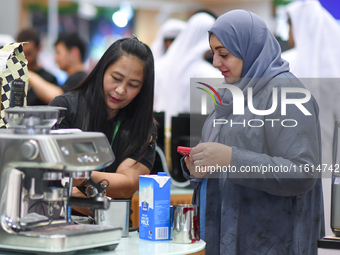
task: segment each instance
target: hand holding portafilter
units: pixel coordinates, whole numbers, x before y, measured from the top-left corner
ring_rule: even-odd
[[[71,197],[68,202],[70,206],[87,207],[85,208],[96,209],[108,209],[110,204],[107,197],[104,197],[106,188],[110,185],[109,184],[108,180],[104,179],[97,183],[91,177],[83,182],[78,186],[77,187],[83,194],[87,196],[87,198],[79,197]],[[107,182],[107,185],[103,184],[103,182]],[[85,186],[88,185],[90,186]]]
[[[77,187],[79,190],[89,198],[90,197],[104,196],[105,192],[105,191],[109,185],[109,181],[105,179],[104,179],[97,183],[91,178],[89,178],[84,181],[78,186]],[[102,182],[107,182],[107,185],[106,185]]]

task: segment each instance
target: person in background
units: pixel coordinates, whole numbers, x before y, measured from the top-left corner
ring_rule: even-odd
[[[164,55],[171,44],[180,32],[185,28],[186,24],[186,22],[176,19],[168,19],[160,28],[155,40],[153,42],[150,48],[151,48],[152,51],[154,56],[154,60],[156,61]]]
[[[190,113],[190,78],[215,78],[222,77],[220,73],[204,58],[206,52],[210,50],[207,31],[213,24],[215,20],[211,15],[204,13],[199,13],[194,15],[187,21],[187,25],[175,39],[164,56],[156,62],[155,77],[155,111],[164,111],[166,116],[166,128],[170,128],[171,117],[175,116],[179,113]]]
[[[306,0],[304,1],[296,1],[287,5],[286,10],[290,26],[289,39],[290,50],[283,52],[282,57],[290,63],[290,68],[292,73],[299,78],[340,78],[340,50],[339,46],[340,36],[340,26],[334,17],[322,6],[318,0]]]
[[[92,171],[92,178],[95,182],[99,182],[105,178],[110,183],[106,191],[106,195],[115,199],[120,198],[127,199],[131,197],[139,187],[139,175],[149,174],[154,164],[155,156],[156,130],[153,115],[154,75],[154,63],[152,53],[149,47],[136,38],[125,38],[117,41],[110,46],[88,76],[73,90],[55,98],[49,105],[67,107],[66,115],[59,128],[78,128],[84,131],[97,131],[105,133],[112,148],[115,158],[114,163],[101,171]],[[75,179],[72,196],[86,197],[81,190],[83,179]],[[89,210],[82,208],[74,208],[84,214],[92,214]]]
[[[218,16],[212,11],[211,11],[207,9],[200,9],[196,11],[195,12],[193,15],[200,13],[205,13],[210,15],[215,19],[217,19]],[[211,50],[207,50],[209,51],[206,51],[204,55],[204,59],[208,61],[208,62],[212,64],[213,60],[212,59],[212,55]]]
[[[34,89],[37,94],[44,102],[49,103],[57,96],[69,91],[75,87],[86,77],[87,73],[85,72],[83,62],[85,61],[86,45],[84,41],[80,37],[77,33],[61,33],[58,38],[55,44],[55,59],[60,69],[64,71],[68,74],[68,78],[62,86],[58,87],[54,86],[50,83],[38,76],[31,72],[29,74],[29,80],[30,84]]]
[[[340,108],[338,104],[340,96],[340,80],[335,78],[340,78],[340,26],[334,17],[316,0],[309,0],[305,1],[296,1],[287,5],[285,9],[290,26],[289,41],[291,49],[282,53],[282,57],[290,63],[291,72],[300,79],[316,99],[318,103],[320,112],[319,116],[321,125],[322,151],[322,163],[330,167],[332,163],[332,149],[333,141],[334,121],[340,118]],[[326,235],[332,235],[333,233],[330,227],[331,189],[331,171],[323,172],[323,183],[325,206]]]
[[[293,88],[306,91],[302,84],[289,70],[289,64],[281,58],[281,50],[277,41],[261,18],[247,10],[233,10],[220,16],[209,31],[210,46],[213,52],[213,66],[218,68],[224,77],[226,84],[242,91],[244,97],[233,97],[228,88],[222,88],[218,90],[223,104],[216,104],[214,110],[207,119],[202,129],[202,142],[191,149],[190,155],[181,160],[183,171],[195,187],[194,202],[199,204],[200,212],[200,236],[206,243],[206,254],[230,254],[234,255],[253,254],[280,254],[317,255],[317,240],[324,236],[323,204],[321,179],[318,172],[312,170],[310,166],[317,166],[321,163],[320,132],[317,103],[313,97],[302,104],[311,115],[306,115],[293,104],[287,105],[285,114],[281,114],[281,90]],[[240,99],[244,104],[244,114],[232,113]],[[299,101],[303,94],[291,92],[286,98]],[[278,124],[286,119],[296,120],[298,124],[286,126]],[[215,119],[228,120],[228,125],[214,125]],[[262,115],[254,113],[254,109],[263,110],[272,109],[266,114]],[[287,171],[290,167],[298,169],[303,166],[304,171]],[[264,125],[246,124],[255,119]],[[277,120],[278,125],[268,124],[267,119]],[[214,173],[210,169],[219,167],[225,170]],[[272,107],[273,101],[277,101],[276,108]],[[245,99],[251,96],[252,102]],[[264,171],[263,165],[267,167],[268,171]],[[281,167],[287,170],[277,170]]]
[[[38,63],[38,55],[41,49],[40,36],[36,30],[32,28],[28,28],[23,30],[18,34],[17,38],[17,42],[29,42],[23,45],[23,50],[26,58],[28,62],[27,66],[29,71],[31,71],[35,73],[48,82],[54,85],[58,86],[58,83],[56,77],[41,67]],[[29,86],[27,97],[27,106],[38,105],[46,105],[47,103],[40,99],[35,92],[34,87]]]

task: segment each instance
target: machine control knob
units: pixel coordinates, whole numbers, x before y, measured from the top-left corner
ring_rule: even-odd
[[[88,163],[89,160],[87,155],[84,155],[82,158],[82,162],[84,163]]]
[[[84,156],[80,157],[77,158],[78,162],[86,164],[86,163],[93,162],[93,159],[87,155],[82,155]]]
[[[60,149],[63,155],[65,156],[69,156],[70,153],[67,147],[64,146],[63,145]]]
[[[38,143],[34,140],[30,140],[25,142],[21,145],[21,150],[22,154],[26,159],[31,160],[35,160],[39,153],[39,148]]]
[[[99,162],[99,158],[97,156],[93,156],[94,161],[98,163]]]

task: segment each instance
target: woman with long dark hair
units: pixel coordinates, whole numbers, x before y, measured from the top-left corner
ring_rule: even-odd
[[[110,143],[116,159],[113,164],[101,171],[92,171],[92,179],[97,182],[106,179],[110,182],[105,195],[114,198],[130,198],[138,188],[140,174],[149,174],[153,166],[155,155],[155,128],[153,114],[154,76],[154,62],[152,53],[149,47],[136,38],[125,38],[117,41],[110,46],[86,79],[70,92],[55,98],[49,105],[66,107],[68,110],[64,119],[60,124],[60,128],[78,128],[84,131],[97,131],[105,133]],[[75,187],[73,187],[73,196],[85,196]],[[83,181],[75,179],[74,186],[78,185]]]

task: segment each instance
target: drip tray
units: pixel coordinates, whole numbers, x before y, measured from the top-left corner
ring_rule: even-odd
[[[99,225],[77,224],[73,224],[75,225],[58,226],[46,228],[37,229],[32,231],[25,231],[24,234],[27,235],[37,235],[40,237],[45,236],[47,237],[55,235],[62,236],[60,235],[71,236],[84,235],[84,234],[89,232],[93,234],[102,232],[103,231],[112,231],[113,228],[108,226]]]
[[[72,254],[80,250],[94,249],[111,250],[115,249],[117,245],[118,245],[122,235],[122,228],[115,228],[111,226],[99,225],[77,224],[72,224],[64,226],[57,226],[49,227],[27,231],[22,231],[15,235],[6,235],[6,240],[2,240],[4,244],[0,244],[0,249],[4,249],[9,250],[13,249],[37,254],[44,254],[48,253],[57,254]]]

